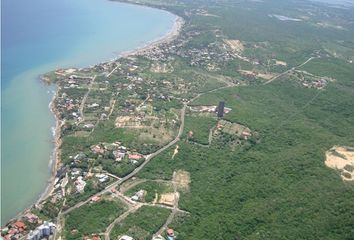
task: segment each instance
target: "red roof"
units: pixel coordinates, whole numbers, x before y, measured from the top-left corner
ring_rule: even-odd
[[[24,228],[27,226],[21,221],[17,221],[14,225],[16,226],[14,227],[20,228]]]
[[[167,229],[167,235],[170,236],[174,236],[174,230],[172,229]]]
[[[130,154],[129,157],[129,159],[138,160],[142,158],[142,156],[137,154]]]

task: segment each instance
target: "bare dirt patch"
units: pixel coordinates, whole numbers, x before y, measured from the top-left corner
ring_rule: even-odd
[[[182,191],[189,191],[189,186],[191,181],[190,177],[190,173],[186,171],[180,170],[179,169],[176,173],[175,178],[174,180],[176,184],[178,189]]]
[[[177,144],[171,159],[175,159],[174,158],[177,153],[178,155],[179,147]]]
[[[176,201],[176,194],[174,193],[168,193],[164,194],[161,194],[161,196],[159,200],[159,203],[165,205],[170,206],[174,206],[174,202]]]
[[[283,66],[287,66],[287,63],[285,61],[275,60],[275,65]]]
[[[262,73],[255,71],[243,70],[239,70],[239,71],[242,75],[251,77],[260,78],[267,80],[269,80],[273,78],[274,76],[275,78],[275,74],[271,73]]]
[[[161,63],[156,63],[152,64],[152,65],[150,69],[151,72],[158,73],[170,73],[174,71],[174,69],[171,64]]]
[[[244,46],[240,40],[226,40],[225,38],[224,42],[234,51],[238,53],[242,53],[244,50]]]
[[[326,152],[326,157],[325,164],[326,166],[336,170],[340,171],[342,179],[346,181],[354,181],[354,148],[352,147],[340,146],[335,146],[330,149],[330,150]]]

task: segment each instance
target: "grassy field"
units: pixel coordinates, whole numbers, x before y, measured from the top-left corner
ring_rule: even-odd
[[[216,125],[216,118],[201,116],[186,116],[185,121],[185,135],[190,141],[205,145],[208,145],[209,133],[212,128]],[[191,136],[187,136],[190,133]]]
[[[147,206],[143,206],[134,213],[130,214],[123,222],[116,225],[113,227],[110,238],[113,239],[117,239],[117,237],[124,235],[130,236],[137,240],[150,240],[153,234],[157,232],[162,225],[163,225],[170,213],[169,209],[160,208]]]
[[[105,231],[106,227],[117,217],[124,212],[124,207],[120,203],[113,201],[102,200],[101,202],[86,205],[80,208],[74,210],[67,215],[65,219],[65,226],[64,231],[65,239],[81,239],[85,236],[93,234],[97,234]]]

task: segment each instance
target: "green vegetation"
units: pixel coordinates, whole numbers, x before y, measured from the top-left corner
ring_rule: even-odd
[[[203,116],[195,116],[191,115],[193,116],[186,116],[185,121],[185,133],[187,136],[188,140],[205,145],[208,145],[209,141],[209,134],[211,129],[216,126],[216,118]]]
[[[101,202],[86,205],[80,208],[74,210],[67,215],[65,219],[65,227],[64,232],[66,240],[73,239],[81,239],[85,236],[99,233],[104,232],[108,225],[112,222],[122,213],[124,209],[122,206],[122,204],[114,201],[102,200]]]
[[[134,213],[130,214],[123,222],[116,225],[113,227],[110,238],[113,239],[117,239],[118,236],[124,235],[128,235],[132,237],[137,240],[150,240],[153,234],[157,232],[163,225],[170,213],[169,209],[160,208],[148,206],[143,206]]]
[[[354,82],[353,53],[354,25],[353,8],[335,8],[313,2],[276,0],[262,1],[206,0],[142,0],[141,4],[165,9],[183,17],[186,23],[179,37],[171,42],[140,56],[128,57],[105,65],[105,72],[98,66],[88,72],[98,76],[93,84],[90,78],[76,80],[81,88],[71,88],[67,76],[57,82],[62,86],[56,103],[61,119],[65,119],[61,149],[64,163],[88,171],[93,168],[102,169],[123,177],[143,162],[133,165],[125,159],[118,163],[112,151],[94,155],[91,146],[104,142],[120,142],[132,152],[147,154],[154,152],[173,139],[181,123],[179,110],[187,101],[189,105],[218,105],[220,100],[233,110],[223,117],[228,122],[242,125],[252,130],[252,137],[245,139],[231,131],[221,131],[208,147],[200,146],[209,144],[209,131],[216,123],[216,118],[207,115],[186,113],[184,133],[180,141],[152,159],[136,176],[149,180],[130,189],[128,195],[144,188],[147,192],[146,201],[151,202],[157,193],[168,190],[162,185],[151,180],[171,180],[174,170],[184,170],[190,173],[191,181],[188,191],[180,193],[179,208],[189,212],[188,216],[178,216],[172,224],[181,239],[353,239],[354,185],[350,182],[343,182],[339,173],[327,168],[324,163],[325,153],[335,145],[354,146]],[[170,210],[144,206],[115,226],[111,234],[112,240],[123,234],[131,235],[136,239],[148,239],[163,225],[169,214]],[[122,210],[112,211],[110,203],[100,211],[91,204],[75,210],[66,219],[65,237],[80,238],[86,234],[101,232]],[[88,184],[85,194],[66,197],[68,204],[86,198],[103,186]],[[47,203],[42,213],[52,217],[61,208]],[[83,219],[89,230],[78,223],[83,213],[92,214]],[[83,159],[73,159],[77,153],[84,153]],[[110,77],[105,74],[120,64]],[[93,85],[84,103],[84,96]],[[354,169],[350,166],[345,166],[348,172]],[[178,153],[173,155],[178,144]]]

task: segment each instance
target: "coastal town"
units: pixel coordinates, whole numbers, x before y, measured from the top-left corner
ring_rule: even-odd
[[[264,93],[258,89],[286,80],[290,87],[314,93],[304,105],[304,109],[330,86],[338,81],[334,76],[312,73],[306,68],[308,64],[331,57],[327,51],[311,51],[294,64],[282,57],[268,41],[241,40],[218,25],[196,25],[201,18],[220,18],[216,10],[189,6],[174,11],[180,15],[175,19],[174,29],[163,39],[114,60],[83,68],[57,69],[42,76],[43,83],[56,86],[56,93],[50,106],[57,122],[55,134],[55,162],[52,167],[52,178],[46,191],[36,203],[1,228],[1,237],[6,240],[22,239],[33,240],[47,239],[124,240],[169,240],[180,239],[179,226],[192,215],[202,222],[206,218],[200,217],[197,208],[189,207],[191,191],[197,177],[209,185],[222,174],[227,177],[223,184],[229,184],[228,179],[240,175],[243,170],[231,174],[227,168],[245,162],[249,163],[256,160],[258,152],[245,160],[230,156],[258,146],[270,138],[262,133],[269,128],[274,135],[282,125],[299,114],[296,110],[287,112],[286,118],[280,124],[267,128],[263,126],[279,116],[261,108],[256,110],[257,120],[251,113],[254,106],[259,107],[260,103],[245,104],[250,96],[257,97]],[[208,165],[217,167],[222,164],[228,165],[226,169],[216,173],[197,173],[201,168]],[[205,151],[217,152],[212,161],[204,164]],[[197,203],[203,206],[204,191],[198,191]],[[241,193],[238,198],[241,203],[247,198],[246,191],[238,187]],[[252,88],[256,93],[248,92],[241,97],[238,90]],[[228,202],[229,192],[217,204],[222,205]],[[295,141],[290,141],[290,135],[282,136],[291,146]],[[163,5],[163,9],[172,11],[174,5]],[[270,95],[260,99],[265,102],[271,102]],[[247,182],[249,188],[253,187],[246,177],[241,179]],[[147,5],[160,8],[159,4],[155,5],[148,1]],[[207,200],[212,200],[218,195],[213,193]],[[195,165],[190,164],[197,159],[202,159]],[[265,194],[262,189],[257,189],[261,195]],[[280,110],[287,108],[281,104]],[[272,120],[267,120],[266,116],[271,116]],[[134,1],[122,1],[137,4]],[[187,168],[187,162],[193,167]],[[247,207],[254,209],[254,204]],[[301,104],[289,101],[294,105]],[[161,164],[152,165],[156,161]]]

